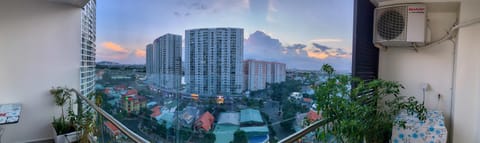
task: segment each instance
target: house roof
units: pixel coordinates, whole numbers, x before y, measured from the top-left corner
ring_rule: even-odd
[[[227,124],[236,125],[240,125],[239,120],[239,113],[237,112],[223,112],[225,113],[221,113],[218,119],[217,125],[218,124]]]
[[[160,115],[161,115],[161,111],[160,108],[161,110],[160,106],[156,105],[158,106],[156,106],[151,109],[152,113],[150,116],[150,117],[154,118]]]
[[[201,115],[201,116],[198,121],[197,119],[198,126],[199,126],[205,130],[208,131],[210,130],[212,125],[214,122],[214,116],[208,111]]]
[[[241,110],[240,115],[240,123],[251,122],[256,122],[263,123],[263,120],[259,111],[254,109],[243,109],[245,110]]]
[[[146,102],[147,99],[143,96],[135,94],[124,94],[123,96],[122,94],[122,99],[128,99],[129,101],[134,100],[140,102]],[[133,102],[136,103],[138,102]]]
[[[161,119],[156,122],[161,122],[162,120],[166,122],[166,127],[169,128],[172,126],[174,119],[174,113],[168,112],[161,114],[158,119]]]
[[[116,135],[120,134],[119,129],[115,126],[109,121],[105,122],[104,121],[104,125],[115,135]]]
[[[237,125],[221,124],[223,125],[216,125],[214,132],[214,133],[216,137],[215,143],[228,143],[234,140],[234,135],[235,131],[239,129],[239,126]]]
[[[267,126],[253,126],[249,127],[242,127],[239,129],[244,131],[249,135],[255,136],[258,135],[263,135],[268,134],[269,130]]]
[[[181,119],[187,122],[187,123],[191,123],[193,121],[197,118],[198,118],[199,114],[199,109],[195,107],[191,106],[186,106],[188,107],[185,107],[181,116]]]
[[[108,95],[109,93],[110,95],[110,89],[106,88],[104,91],[104,93]]]
[[[321,119],[321,115],[316,112],[317,111],[310,110],[307,114],[307,119],[311,122]]]
[[[138,94],[138,91],[135,89],[131,89],[127,91],[126,95]]]
[[[303,98],[303,101],[307,103],[311,103],[313,100],[310,98]]]

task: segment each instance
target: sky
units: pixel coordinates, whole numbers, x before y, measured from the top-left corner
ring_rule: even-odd
[[[289,69],[296,69],[319,70],[323,64],[331,64],[339,71],[351,71],[351,58],[353,23],[353,0],[98,0],[97,5],[97,41],[97,61],[112,61],[127,64],[145,64],[146,45],[153,42],[153,40],[167,33],[177,34],[183,36],[186,29],[224,27],[244,28],[244,59],[253,59],[280,62],[286,63]]]

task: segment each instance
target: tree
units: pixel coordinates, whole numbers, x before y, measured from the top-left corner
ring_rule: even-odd
[[[163,122],[162,124],[155,124],[154,132],[159,135],[161,136],[159,137],[166,138],[167,134],[167,128],[165,124],[167,123]]]
[[[275,100],[276,101],[282,101],[282,99],[288,98],[288,97],[292,92],[296,92],[300,90],[302,85],[300,81],[296,80],[287,80],[287,81],[279,83],[275,83],[269,84],[269,88],[268,93],[271,99]]]
[[[212,132],[207,132],[204,136],[203,140],[201,140],[201,143],[214,143],[216,139],[215,133],[214,135]]]
[[[280,123],[281,127],[287,130],[293,131],[293,123],[295,119],[296,113],[299,112],[304,113],[308,111],[308,108],[297,103],[286,100],[285,100],[282,105],[282,116],[283,122]]]
[[[234,138],[233,143],[248,143],[248,138],[245,132],[241,130],[237,130],[234,134]]]
[[[397,124],[404,125],[405,121],[396,121],[395,117],[400,111],[404,110],[411,114],[417,113],[419,119],[423,121],[426,117],[426,109],[423,104],[416,101],[414,97],[409,97],[406,101],[400,94],[400,89],[404,87],[396,82],[380,80],[365,81],[346,75],[334,75],[334,69],[329,65],[323,65],[322,70],[328,74],[328,78],[326,82],[322,83],[315,88],[315,94],[318,98],[318,107],[322,112],[322,117],[326,120],[331,122],[324,126],[319,135],[323,140],[327,140],[326,135],[333,135],[338,142],[387,142],[391,135],[392,125]],[[351,85],[356,86],[350,89]]]

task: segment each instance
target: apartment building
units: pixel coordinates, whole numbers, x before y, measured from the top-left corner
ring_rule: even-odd
[[[182,38],[180,35],[170,34],[166,34],[154,40],[153,44],[148,44],[146,52],[147,52],[146,62],[147,74],[151,80],[156,84],[158,88],[163,89],[172,90],[176,90],[180,89],[181,85],[182,69]]]
[[[282,63],[274,62],[263,61],[250,59],[244,61],[244,67],[243,72],[245,77],[244,78],[244,86],[245,90],[253,91],[258,90],[265,89],[267,83],[277,83],[284,82],[286,79],[286,64]]]
[[[243,29],[237,28],[203,28],[201,29],[193,29],[185,31],[185,69],[185,79],[187,92],[203,95],[237,95],[241,94],[242,89],[243,75],[242,70],[243,66],[243,44],[244,38]]]

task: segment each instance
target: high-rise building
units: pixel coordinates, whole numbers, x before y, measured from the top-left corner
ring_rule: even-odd
[[[81,45],[81,51],[80,82],[80,91],[83,95],[87,95],[94,92],[95,80],[95,56],[96,51],[95,47],[96,47],[95,43],[96,39],[96,0],[91,0],[82,8],[81,17],[81,36],[82,40]]]
[[[181,49],[182,45],[182,37],[179,35],[170,34],[166,34],[156,39],[155,39],[152,45],[147,45],[147,73],[150,73],[152,80],[159,88],[163,89],[172,90],[176,90],[180,89],[181,85],[182,67],[182,59],[181,57],[182,53]]]
[[[286,79],[286,64],[283,63],[271,62],[255,60],[247,60],[245,61],[244,62],[244,67],[243,71],[245,75],[244,84],[244,88],[247,90],[253,91],[263,89],[265,89],[267,83],[275,83],[284,82]]]
[[[146,47],[146,72],[147,76],[150,76],[153,72],[153,44],[148,44]]]
[[[242,90],[243,82],[242,70],[244,33],[243,29],[237,28],[204,28],[202,29],[193,29],[185,31],[185,65],[186,63],[185,78],[187,92],[203,95],[236,95],[241,94]]]

